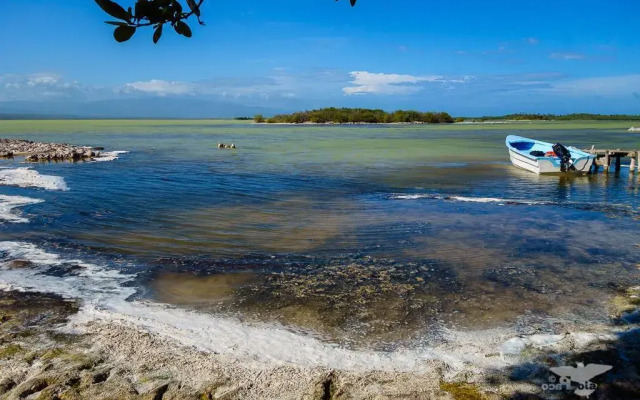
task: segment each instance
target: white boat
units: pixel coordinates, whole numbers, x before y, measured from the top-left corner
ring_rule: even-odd
[[[560,144],[553,145],[548,143],[513,135],[509,135],[506,139],[506,145],[509,151],[511,161],[515,166],[538,174],[557,173],[565,172],[572,173],[588,173],[597,157],[573,147],[566,148]]]
[[[627,131],[632,132],[640,132],[640,127],[632,127]]]

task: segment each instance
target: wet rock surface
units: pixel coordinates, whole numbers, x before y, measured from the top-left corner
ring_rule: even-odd
[[[34,162],[42,161],[83,160],[89,160],[100,155],[94,148],[85,146],[78,146],[62,143],[51,143],[17,139],[0,139],[0,157],[10,157],[22,155],[25,156],[25,161]]]
[[[430,373],[358,372],[335,371],[322,368],[303,368],[290,365],[268,365],[238,360],[232,356],[206,353],[119,323],[91,322],[77,335],[60,330],[77,311],[82,304],[53,295],[0,290],[0,399],[254,399],[280,399],[413,398],[417,399],[450,398],[438,385],[437,367]]]
[[[534,359],[514,366],[509,370],[456,372],[446,362],[439,360],[425,360],[425,370],[410,372],[376,371],[346,371],[317,367],[300,367],[288,364],[266,364],[238,358],[232,354],[212,354],[139,329],[122,322],[95,321],[79,324],[71,320],[82,307],[79,302],[48,294],[0,291],[0,399],[282,399],[467,399],[544,398],[567,399],[576,398],[571,389],[550,394],[541,390],[541,384],[548,381],[549,367],[580,362],[614,365],[614,370],[598,379],[597,399],[638,398],[638,331],[632,328],[609,342],[595,342],[583,352],[574,353],[559,347],[557,352],[537,352]]]

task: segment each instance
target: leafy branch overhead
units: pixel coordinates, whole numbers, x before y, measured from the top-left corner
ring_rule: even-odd
[[[179,34],[188,38],[192,37],[192,31],[186,21],[194,15],[200,25],[205,25],[201,18],[200,8],[205,0],[183,0],[187,7],[183,7],[181,0],[136,0],[134,7],[125,8],[116,2],[109,0],[95,0],[98,5],[108,14],[117,20],[105,23],[116,26],[114,33],[115,41],[124,42],[130,39],[140,27],[154,27],[153,42],[157,44],[163,33],[164,26],[168,24]],[[355,6],[357,0],[350,0],[351,6]]]
[[[135,33],[137,28],[151,26],[155,28],[153,40],[156,44],[162,35],[164,25],[169,24],[177,33],[186,37],[192,37],[192,31],[185,21],[195,15],[199,24],[204,25],[204,23],[200,18],[201,14],[200,7],[205,0],[185,0],[188,8],[184,8],[180,1],[176,0],[137,0],[133,8],[129,6],[126,10],[122,5],[110,0],[94,0],[107,13],[117,21],[106,21],[107,24],[115,25],[114,38],[119,42],[124,42],[130,39]]]

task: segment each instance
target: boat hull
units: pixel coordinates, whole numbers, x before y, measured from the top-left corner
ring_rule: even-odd
[[[572,173],[584,174],[589,173],[595,161],[595,156],[583,152],[578,149],[572,148],[568,148],[573,155],[577,155],[572,159],[575,170],[562,171],[562,165],[560,161],[557,157],[538,157],[532,156],[525,151],[521,151],[511,145],[514,143],[522,143],[525,141],[530,141],[536,149],[551,150],[552,144],[532,140],[515,136],[509,136],[507,139],[507,146],[509,150],[510,159],[513,165],[519,168],[538,174],[554,174],[567,172]]]

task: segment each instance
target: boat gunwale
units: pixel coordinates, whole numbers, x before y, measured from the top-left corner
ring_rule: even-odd
[[[559,159],[556,157],[538,157],[532,156],[523,151],[518,149],[511,145],[511,142],[519,141],[524,142],[531,142],[533,143],[551,147],[554,146],[550,143],[528,138],[523,137],[515,135],[508,135],[505,141],[507,146],[509,150],[514,152],[528,159],[537,161],[540,160],[548,160],[553,162]],[[595,159],[596,156],[585,152],[573,146],[566,147],[570,150],[572,155],[576,153],[576,157],[571,157],[574,161],[574,163],[585,158]]]

